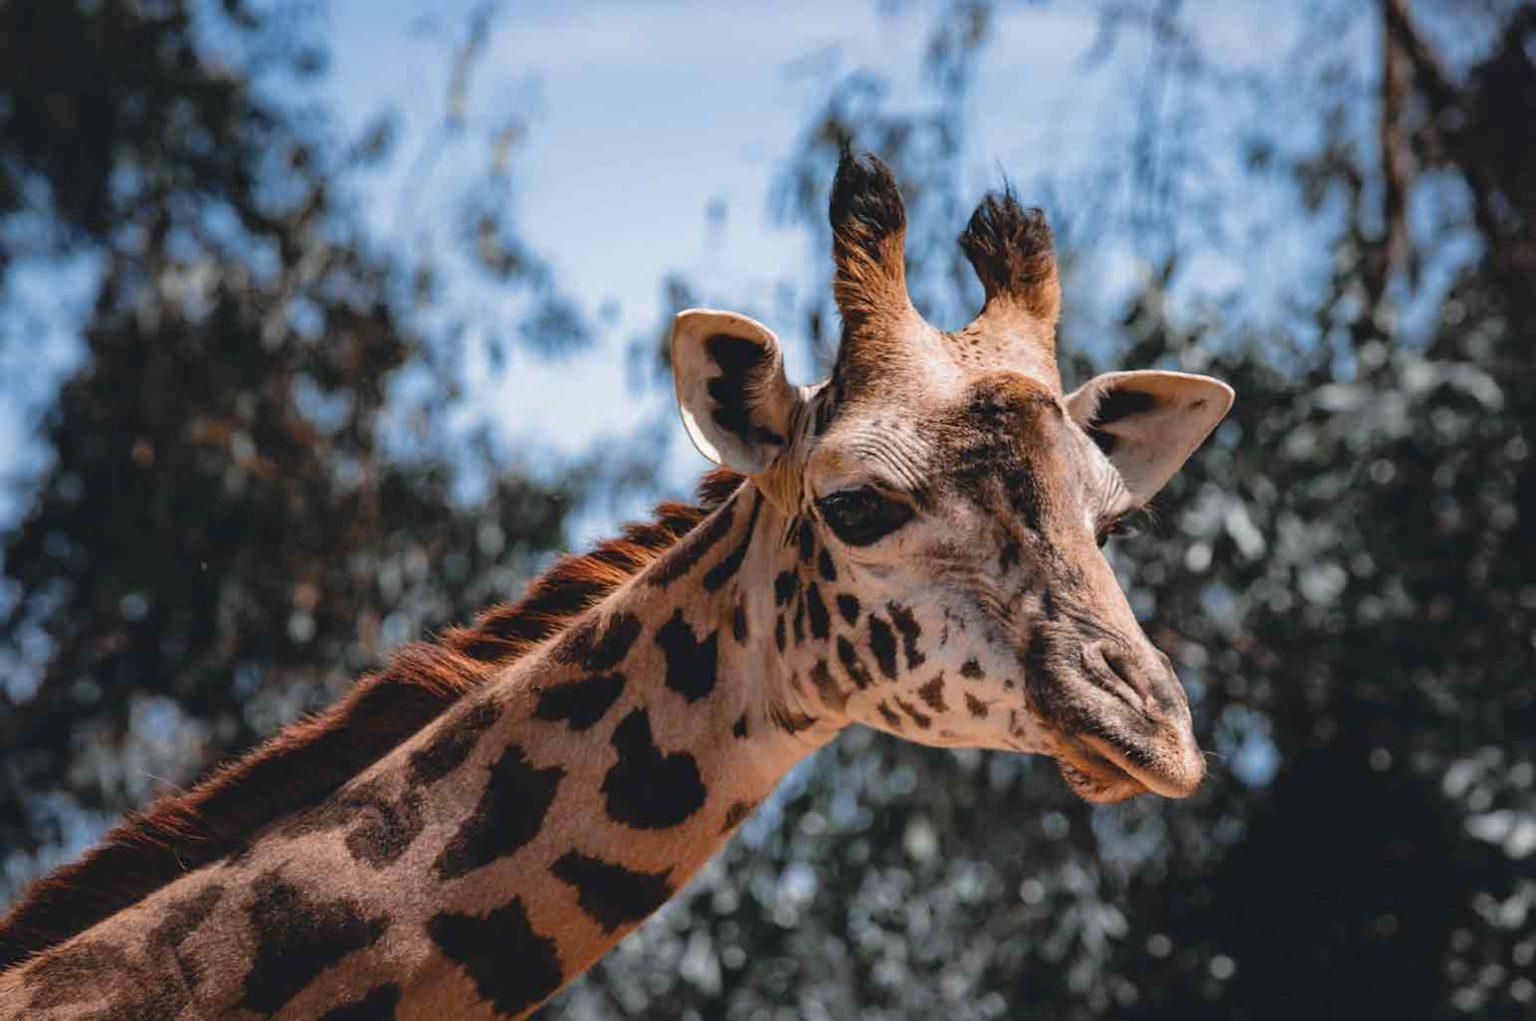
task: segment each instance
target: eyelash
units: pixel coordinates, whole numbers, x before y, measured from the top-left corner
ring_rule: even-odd
[[[1119,516],[1102,528],[1097,535],[1098,546],[1103,547],[1111,537],[1131,537],[1141,534],[1151,524],[1151,514],[1144,508],[1136,508]]]
[[[891,498],[871,487],[862,487],[835,492],[817,501],[816,505],[821,518],[841,541],[851,546],[869,546],[905,525],[915,515],[912,506]]]

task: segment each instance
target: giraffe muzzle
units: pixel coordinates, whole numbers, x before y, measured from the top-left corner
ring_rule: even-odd
[[[1062,650],[1049,658],[1052,668],[1030,678],[1029,688],[1042,716],[1054,733],[1052,754],[1057,759],[1064,777],[1077,793],[1091,801],[1110,802],[1149,792],[1173,798],[1187,797],[1197,789],[1205,776],[1204,757],[1195,740],[1187,698],[1168,659],[1143,639],[1141,643],[1097,639],[1080,643],[1075,657]]]

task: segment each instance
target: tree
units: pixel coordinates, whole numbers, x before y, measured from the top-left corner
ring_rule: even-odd
[[[434,304],[432,252],[406,260],[370,240],[348,193],[353,171],[389,156],[387,120],[349,147],[330,143],[325,115],[305,100],[307,83],[324,65],[303,5],[40,1],[0,4],[0,272],[13,310],[29,299],[14,270],[84,257],[100,271],[81,333],[82,359],[49,408],[41,430],[48,464],[19,495],[31,506],[5,541],[0,703],[0,843],[11,888],[130,808],[330,699],[394,645],[513,591],[544,551],[564,544],[563,522],[582,478],[552,484],[508,468],[487,438],[445,431],[455,387],[453,317]],[[504,221],[506,181],[492,179],[478,195],[467,232],[493,284],[526,295],[534,347],[581,342],[551,275]],[[485,20],[477,14],[449,91],[461,83]],[[472,504],[457,494],[469,479],[481,488]]]
[[[1105,3],[1101,50],[1142,38],[1157,91],[1109,178],[1136,198],[1124,224],[1155,270],[1125,306],[1103,365],[1186,367],[1231,380],[1240,395],[1232,417],[1163,497],[1153,538],[1133,539],[1115,551],[1135,605],[1192,690],[1202,742],[1215,756],[1212,780],[1195,800],[1090,810],[1068,797],[1046,767],[1004,755],[931,752],[865,733],[849,733],[820,754],[686,895],[565,997],[567,1016],[752,1018],[783,1008],[803,1017],[1528,1017],[1532,1002],[1536,757],[1532,711],[1536,496],[1530,464],[1536,181],[1528,125],[1536,119],[1536,12],[1528,5],[1309,5],[1298,51],[1272,76],[1229,73],[1202,54],[1193,16],[1175,2]],[[778,208],[819,238],[825,161],[844,138],[882,151],[914,194],[910,255],[926,312],[965,302],[959,277],[946,276],[960,184],[963,86],[985,46],[993,4],[949,3],[936,18],[932,106],[918,112],[888,109],[869,71],[839,79],[788,161]],[[1191,301],[1204,255],[1240,259],[1250,237],[1224,237],[1213,211],[1250,203],[1267,188],[1284,199],[1254,237],[1306,230],[1326,251],[1317,285],[1288,292],[1283,316],[1255,321],[1243,288]],[[1218,136],[1202,113],[1243,103],[1270,115]],[[802,335],[823,343],[837,332],[817,293],[803,305]],[[1207,171],[1215,143],[1237,153],[1246,169],[1235,181]],[[1079,380],[1094,366],[1068,320],[1062,345]],[[1477,44],[1451,46],[1422,26],[1449,22]],[[1066,209],[1067,245],[1111,244],[1074,223]],[[1364,38],[1380,58],[1373,63],[1349,42]]]

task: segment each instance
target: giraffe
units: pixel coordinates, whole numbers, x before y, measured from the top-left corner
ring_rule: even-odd
[[[717,465],[696,506],[662,505],[655,521],[556,566],[516,604],[402,653],[328,711],[120,827],[83,860],[39,884],[0,925],[0,1017],[42,1021],[278,1018],[282,1021],[525,1017],[664,903],[722,846],[793,765],[855,723],[931,745],[999,749],[1054,757],[1066,783],[1088,801],[1191,794],[1205,775],[1185,696],[1169,660],[1143,634],[1099,546],[1125,514],[1145,504],[1221,421],[1234,394],[1217,380],[1169,371],[1111,372],[1063,394],[1053,349],[1060,288],[1049,226],[1006,190],[984,198],[959,240],[985,289],[985,305],[966,329],[943,333],[921,319],[905,290],[905,211],[892,173],[875,156],[843,155],[832,188],[834,288],[845,331],[829,380],[792,387],[775,334],[744,315],[696,308],[676,316],[670,346],[681,420],[696,447]]]

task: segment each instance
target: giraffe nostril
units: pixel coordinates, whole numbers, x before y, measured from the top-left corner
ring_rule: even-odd
[[[1117,643],[1105,641],[1092,641],[1082,646],[1082,662],[1088,677],[1095,684],[1138,710],[1148,711],[1152,706],[1153,684],[1148,672],[1134,656]]]

